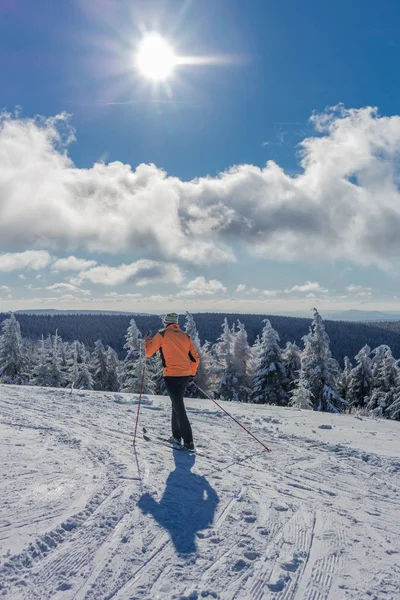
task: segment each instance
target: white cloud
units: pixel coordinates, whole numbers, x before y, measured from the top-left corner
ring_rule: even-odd
[[[246,291],[246,285],[244,284],[239,284],[236,289],[236,292],[240,293]]]
[[[10,292],[11,290],[8,286],[4,285],[1,285],[0,287],[0,291]]]
[[[350,294],[355,295],[358,297],[361,297],[372,296],[372,288],[368,287],[365,287],[361,285],[352,284],[348,286],[347,285],[346,289]]]
[[[278,291],[276,290],[262,290],[262,292],[261,292],[264,296],[271,297],[275,297],[278,293]]]
[[[212,280],[206,281],[203,276],[199,276],[187,284],[183,290],[177,295],[182,296],[191,296],[212,295],[221,292],[226,292],[227,290],[225,286],[221,282],[217,280]]]
[[[303,285],[296,285],[289,289],[284,290],[287,293],[293,293],[297,292],[300,293],[313,292],[324,293],[328,293],[328,289],[324,288],[317,282],[306,281]]]
[[[29,250],[19,253],[6,253],[0,254],[0,272],[5,272],[20,271],[26,269],[39,270],[43,269],[49,265],[51,261],[50,254],[46,251],[36,251]],[[0,198],[0,210],[1,208],[1,196]],[[0,222],[0,232],[2,226]],[[1,171],[1,165],[0,167],[0,173]]]
[[[94,260],[90,260],[80,259],[74,256],[70,256],[62,259],[57,259],[52,265],[52,270],[59,271],[83,271],[95,266],[98,263]]]
[[[170,263],[163,263],[151,260],[142,259],[130,264],[123,264],[116,267],[112,267],[104,265],[94,267],[80,273],[76,278],[71,280],[72,285],[80,285],[85,279],[95,284],[110,286],[120,285],[129,283],[142,286],[157,282],[170,283],[178,285],[182,282],[183,278],[182,272],[177,265]]]
[[[83,289],[69,283],[65,283],[61,282],[63,283],[57,283],[52,285],[46,286],[46,289],[50,290],[59,291],[68,291],[76,293],[80,293],[84,295],[90,295],[92,291]]]
[[[302,173],[290,176],[271,160],[264,169],[250,165],[235,166],[217,177],[207,177],[185,182],[170,176],[153,165],[140,165],[134,170],[123,163],[97,164],[88,169],[76,168],[65,149],[72,137],[65,114],[49,119],[22,119],[4,115],[0,120],[0,239],[4,248],[29,247],[55,249],[86,247],[89,251],[122,252],[140,252],[143,258],[206,264],[234,260],[234,246],[241,241],[249,251],[268,258],[289,261],[346,259],[362,264],[396,265],[400,249],[400,195],[398,187],[397,161],[400,149],[400,116],[380,117],[374,108],[346,110],[341,106],[311,118],[318,134],[300,143]]]

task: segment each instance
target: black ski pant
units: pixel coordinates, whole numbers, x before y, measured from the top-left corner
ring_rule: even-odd
[[[179,439],[183,438],[185,443],[192,443],[193,439],[191,426],[187,416],[184,401],[184,394],[187,386],[191,378],[190,376],[165,376],[164,379],[168,393],[170,397],[172,405],[172,417],[171,421],[172,427],[172,434],[175,438]]]

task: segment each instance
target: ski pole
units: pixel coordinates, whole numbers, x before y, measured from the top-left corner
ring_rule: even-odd
[[[140,391],[139,396],[138,406],[136,420],[134,435],[133,441],[132,443],[135,447],[137,431],[139,419],[139,415],[141,403],[142,393],[143,393],[144,383],[146,364],[146,357],[144,357],[144,360],[142,374]]]
[[[269,452],[272,451],[268,447],[255,436],[243,425],[227,411],[214,399],[211,397],[205,392],[194,382],[193,381],[194,384],[201,393],[205,395],[208,399],[215,403],[216,405],[236,423],[243,429],[266,450]]]

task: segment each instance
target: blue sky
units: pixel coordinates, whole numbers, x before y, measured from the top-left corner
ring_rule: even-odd
[[[323,310],[358,308],[397,310],[400,306],[397,296],[400,211],[398,181],[400,126],[397,114],[400,6],[394,0],[323,3],[314,1],[168,0],[161,1],[53,0],[3,0],[0,7],[0,107],[4,108],[0,132],[0,309],[34,308],[86,308],[162,312],[166,309],[296,312],[316,305]],[[166,81],[154,82],[136,68],[136,57],[142,39],[151,32],[161,34],[181,60]]]

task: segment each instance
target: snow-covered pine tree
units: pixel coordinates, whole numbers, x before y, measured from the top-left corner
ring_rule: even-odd
[[[40,341],[39,349],[36,353],[35,358],[35,364],[31,373],[30,382],[31,384],[36,386],[47,387],[49,384],[49,365],[48,358],[49,354],[46,348],[45,341],[43,335]]]
[[[398,362],[393,356],[390,347],[386,345],[383,345],[374,350],[375,357],[373,361],[373,388],[370,399],[367,405],[367,409],[376,417],[382,417],[387,416],[387,410],[394,404],[400,380],[400,371]]]
[[[60,363],[60,367],[62,379],[61,385],[64,387],[69,383],[70,379],[69,375],[70,373],[73,357],[73,353],[72,346],[67,342],[61,342],[59,348]]]
[[[0,379],[3,383],[16,384],[26,383],[28,379],[25,366],[26,362],[23,350],[23,346],[19,322],[16,320],[15,315],[11,313],[9,318],[4,320],[1,326],[2,332],[0,336]]]
[[[371,393],[373,381],[372,371],[371,348],[366,344],[358,353],[355,357],[356,362],[356,366],[351,370],[348,385],[346,398],[352,407],[359,408],[364,408],[369,401]]]
[[[136,324],[135,320],[133,317],[131,320],[125,336],[126,342],[123,348],[127,350],[127,354],[124,360],[121,371],[121,384],[122,390],[127,391],[138,388],[137,383],[134,383],[137,377],[137,362],[138,360],[143,367],[143,340],[142,335]],[[151,372],[151,367],[146,370]]]
[[[344,358],[344,370],[340,373],[338,383],[338,392],[341,397],[346,400],[349,401],[348,397],[351,378],[351,372],[353,367],[351,361],[346,355]]]
[[[188,312],[186,313],[185,324],[185,332],[190,336],[197,351],[199,351],[201,345],[199,336],[196,324],[193,315],[192,315]]]
[[[100,339],[95,342],[95,348],[92,357],[92,366],[93,372],[94,390],[106,390],[107,383],[108,379],[108,365],[107,354],[103,344]]]
[[[394,391],[392,403],[388,406],[386,413],[386,416],[394,420],[400,420],[400,381],[399,381]]]
[[[72,373],[73,378],[72,382],[75,389],[85,389],[92,390],[94,384],[92,375],[90,371],[90,353],[86,349],[83,343],[76,341],[74,345],[74,359]]]
[[[194,381],[202,390],[208,394],[211,392],[215,378],[216,366],[214,358],[211,353],[210,347],[210,343],[206,341],[202,346],[195,321],[192,315],[188,311],[186,314],[185,331],[191,338],[200,356],[200,364]],[[187,387],[186,395],[189,397],[200,397],[201,394],[195,385]]]
[[[305,378],[304,373],[302,369],[300,369],[300,374],[295,386],[290,393],[290,405],[296,408],[300,409],[304,409],[313,410],[314,406],[313,407],[312,393],[311,393],[308,380]]]
[[[251,381],[250,374],[249,375],[252,356],[252,352],[248,342],[247,332],[244,324],[238,320],[237,331],[233,339],[232,350],[232,362],[234,371],[233,388],[233,399],[236,401],[247,402],[249,397]]]
[[[59,349],[62,342],[57,330],[52,339],[49,335],[49,348],[50,352],[49,369],[49,387],[61,387],[63,382],[63,377],[61,369],[61,361],[59,353]]]
[[[282,353],[279,343],[280,339],[278,333],[272,326],[269,320],[267,318],[262,322],[265,323],[262,334],[261,341],[261,348],[258,367],[253,378],[251,401],[257,403],[262,403],[275,404],[283,406],[288,404],[288,395],[285,389],[286,375],[285,369],[283,364]]]
[[[210,394],[214,388],[217,368],[214,356],[212,355],[210,342],[206,341],[199,349],[200,363],[195,380],[197,384],[205,393]],[[201,395],[197,390],[197,398]]]
[[[106,351],[107,367],[107,376],[104,389],[106,391],[111,391],[116,392],[120,390],[119,371],[119,363],[118,356],[114,349],[108,346]]]
[[[338,391],[339,365],[332,357],[330,349],[330,341],[322,319],[317,310],[314,308],[314,317],[311,325],[309,334],[303,337],[305,347],[302,353],[301,360],[304,376],[308,383],[312,396],[315,410],[333,412],[338,412],[348,406],[348,403],[339,395]]]
[[[154,372],[152,368],[151,360],[147,360],[144,355],[143,340],[141,341],[142,346],[139,350],[139,354],[135,361],[131,363],[131,366],[129,370],[125,372],[125,377],[123,382],[122,391],[135,394],[140,393],[140,389],[146,394],[154,394],[156,387],[154,379]]]
[[[225,318],[222,327],[222,333],[218,339],[214,347],[214,350],[217,362],[217,366],[216,371],[217,381],[214,393],[216,397],[225,400],[232,400],[234,395],[234,387],[237,382],[235,372],[234,374],[233,351],[233,345],[235,334],[235,326],[233,323],[232,330],[229,326],[227,318]]]
[[[201,345],[200,340],[197,328],[193,315],[186,311],[185,326],[184,331],[190,336],[197,351],[200,355],[200,351]],[[190,383],[186,390],[185,395],[188,397],[194,398],[198,397],[199,393],[196,386],[192,383]],[[197,375],[195,381],[197,383]]]
[[[286,375],[286,390],[290,396],[290,393],[295,389],[298,381],[301,367],[301,349],[295,344],[297,343],[287,342],[285,348],[282,352],[282,361],[285,369]]]

